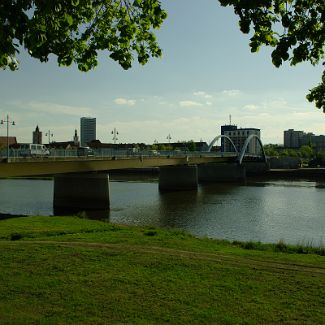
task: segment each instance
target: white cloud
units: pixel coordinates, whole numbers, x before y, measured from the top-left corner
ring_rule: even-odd
[[[116,98],[114,101],[115,104],[119,105],[134,106],[136,104],[136,100],[123,98]]]
[[[183,100],[185,101],[180,101],[179,104],[179,106],[184,107],[198,107],[202,106],[202,103],[200,103],[195,101],[187,100]]]
[[[236,89],[232,89],[234,90],[224,90],[223,89],[222,94],[226,95],[230,97],[234,97],[240,95],[241,93],[241,91]]]
[[[58,115],[62,116],[63,115],[76,116],[80,117],[81,116],[90,116],[93,114],[93,110],[91,108],[87,107],[75,106],[65,105],[54,103],[48,102],[32,101],[27,102],[14,102],[13,104],[18,107],[26,108],[30,111],[49,114],[54,115]]]
[[[212,95],[210,95],[203,91],[197,91],[193,93],[194,95],[195,96],[202,97],[206,99],[208,99],[212,98]]]
[[[243,109],[246,110],[250,111],[254,111],[258,109],[258,106],[253,104],[248,104],[244,106]]]

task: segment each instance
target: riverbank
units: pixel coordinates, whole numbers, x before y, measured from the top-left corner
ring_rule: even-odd
[[[175,324],[195,323],[200,324],[271,324],[283,322],[311,324],[322,323],[323,294],[325,289],[325,258],[316,254],[283,253],[284,243],[278,243],[279,253],[268,247],[258,251],[249,245],[244,249],[239,242],[232,243],[221,241],[195,238],[181,231],[171,231],[150,227],[129,227],[71,217],[25,217],[0,221],[0,244],[1,248],[0,263],[0,323],[13,324],[47,323],[82,324],[122,323],[127,324],[156,324],[168,322]]]
[[[303,179],[320,180],[324,180],[325,178],[325,168],[299,168],[297,169],[271,169],[265,173],[266,178],[267,177],[276,178],[282,179],[280,178],[295,179]]]

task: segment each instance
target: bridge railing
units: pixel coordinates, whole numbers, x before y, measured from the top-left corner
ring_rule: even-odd
[[[73,149],[50,149],[50,156],[28,157],[22,157],[20,149],[14,149],[10,148],[9,156],[11,162],[18,161],[32,161],[36,159],[39,160],[74,160],[78,159],[82,160],[89,159],[99,159],[116,158],[121,159],[139,157],[145,158],[162,157],[168,158],[173,157],[234,157],[236,154],[232,152],[217,152],[195,151],[176,150],[172,151],[167,151],[145,150],[136,152],[132,150],[119,149],[94,149],[94,156],[77,156],[77,150]],[[7,160],[7,150],[0,150],[0,160],[5,161]]]

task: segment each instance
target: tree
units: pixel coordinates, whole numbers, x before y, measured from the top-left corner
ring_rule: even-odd
[[[53,1],[37,0],[1,0],[0,5],[0,67],[4,68],[8,67],[12,70],[16,70],[18,66],[16,55],[23,46],[32,57],[36,58],[43,62],[48,60],[50,54],[55,54],[59,65],[68,66],[73,62],[77,64],[80,71],[88,71],[97,65],[97,55],[99,50],[108,50],[110,58],[116,61],[125,69],[130,68],[135,54],[140,64],[145,64],[150,57],[160,57],[162,52],[156,41],[153,29],[158,29],[168,14],[161,8],[159,0],[60,0]]]
[[[140,63],[145,64],[152,57],[160,57],[162,52],[156,41],[153,30],[159,28],[167,16],[166,12],[161,8],[160,0],[58,0],[54,1],[36,0],[0,0],[0,67],[14,70],[19,67],[15,56],[23,46],[31,56],[42,61],[47,61],[50,54],[56,55],[59,65],[69,66],[73,61],[81,71],[88,71],[97,65],[97,55],[99,50],[108,50],[110,58],[116,61],[125,69],[130,68],[135,55]],[[274,47],[271,57],[274,65],[279,68],[284,61],[290,61],[291,66],[308,60],[313,65],[319,64],[324,58],[325,30],[325,5],[324,0],[218,0],[222,6],[233,6],[235,14],[239,16],[239,25],[242,32],[248,34],[253,28],[253,34],[250,40],[251,52],[257,52],[261,45]],[[325,112],[325,70],[319,85],[310,90],[307,99]]]
[[[191,151],[195,151],[196,149],[196,143],[192,140],[189,141],[188,140],[185,144],[188,150]]]
[[[302,157],[305,158],[310,158],[314,156],[314,148],[313,150],[312,146],[308,145],[303,145],[302,147],[301,145],[300,152]]]
[[[264,145],[264,151],[267,156],[271,156],[275,157],[280,155],[279,154],[278,145],[272,144],[271,144]]]
[[[325,4],[324,0],[218,0],[222,6],[233,6],[235,14],[239,16],[239,22],[240,30],[247,35],[253,27],[253,34],[250,40],[250,47],[252,52],[257,52],[262,44],[263,45],[274,47],[272,54],[272,63],[279,68],[284,61],[290,61],[291,66],[308,60],[313,65],[319,64],[324,58],[325,32]],[[322,76],[321,83],[310,91],[306,98],[311,102],[315,102],[316,107],[321,108],[325,113],[325,70]]]

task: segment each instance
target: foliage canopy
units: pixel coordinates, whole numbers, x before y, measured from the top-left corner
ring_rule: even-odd
[[[0,67],[15,70],[19,67],[16,55],[21,47],[25,48],[31,56],[43,62],[48,60],[50,54],[57,56],[58,64],[66,66],[76,62],[80,71],[87,71],[95,67],[98,63],[97,58],[98,51],[107,50],[111,59],[115,60],[125,69],[130,68],[135,55],[140,64],[146,64],[150,57],[160,57],[162,52],[156,41],[153,30],[159,28],[167,16],[166,12],[162,8],[159,0],[59,0],[55,1],[33,0],[0,0]],[[253,34],[250,40],[251,52],[257,52],[262,45],[274,47],[272,54],[272,62],[277,68],[285,61],[290,61],[291,66],[308,60],[313,65],[319,64],[324,58],[325,30],[325,0],[218,0],[222,6],[233,6],[235,14],[239,16],[239,25],[242,32],[248,34],[253,28]],[[309,91],[307,99],[325,112],[325,70],[319,85]]]
[[[97,65],[97,54],[99,50],[107,50],[111,58],[116,61],[125,69],[131,68],[134,52],[140,64],[145,64],[151,56],[156,57],[161,56],[161,50],[158,45],[152,30],[160,27],[167,14],[161,7],[159,0],[65,0],[55,1],[33,0],[1,0],[0,11],[0,67],[8,67],[12,70],[17,69],[18,63],[15,57],[20,45],[26,48],[31,56],[43,62],[48,60],[50,54],[56,55],[59,65],[69,66],[72,62],[76,62],[80,71],[88,71]]]
[[[250,40],[250,47],[252,52],[257,52],[262,45],[275,47],[271,55],[273,64],[279,68],[284,61],[290,61],[291,66],[308,60],[313,65],[320,63],[324,58],[325,36],[325,4],[324,0],[219,0],[222,6],[233,6],[235,14],[239,16],[239,25],[242,32],[248,34],[253,28],[253,34]],[[307,97],[310,102],[315,101],[316,107],[322,108],[325,113],[325,71],[323,71],[322,79],[320,84],[311,90]]]

